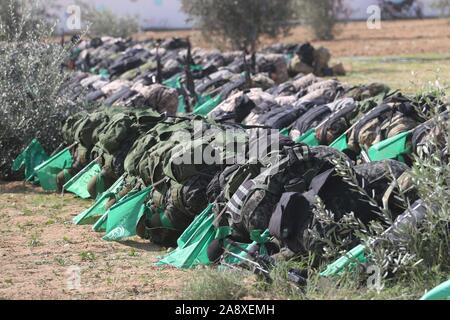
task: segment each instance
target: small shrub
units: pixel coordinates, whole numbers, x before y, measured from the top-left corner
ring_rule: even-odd
[[[0,19],[0,30],[11,30],[8,34],[4,33],[0,43],[0,179],[7,180],[15,178],[10,168],[13,160],[33,138],[37,138],[49,154],[53,152],[62,142],[61,125],[69,115],[83,109],[83,105],[78,101],[72,101],[68,92],[62,92],[62,86],[68,74],[62,69],[62,65],[69,56],[70,46],[63,47],[59,44],[50,42],[55,25],[49,27],[47,20],[43,18],[37,21],[34,12],[38,10],[39,3],[32,6],[24,6],[18,15],[13,5],[9,6],[10,20]],[[28,27],[30,23],[34,23],[32,30]],[[11,3],[16,3],[16,0],[7,0]]]
[[[341,0],[317,0],[313,1],[307,0],[297,0],[297,10],[299,18],[302,24],[308,25],[312,30],[317,38],[321,40],[333,40],[335,33],[335,26],[338,20],[338,14],[348,14],[348,12],[343,1]]]
[[[31,247],[35,247],[42,246],[42,242],[39,240],[39,236],[37,234],[33,234],[31,237],[31,238],[28,244]]]
[[[81,260],[84,262],[91,262],[96,260],[96,257],[94,253],[90,251],[84,251],[80,253]]]
[[[188,283],[183,292],[183,298],[194,300],[237,300],[245,296],[248,291],[245,286],[245,275],[229,270],[222,271],[218,270],[205,270],[200,272],[195,278],[195,279]]]

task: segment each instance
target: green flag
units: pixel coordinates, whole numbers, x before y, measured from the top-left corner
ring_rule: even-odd
[[[197,115],[206,116],[218,106],[222,100],[221,95],[217,95],[216,97],[212,98],[209,99],[202,104],[197,106],[194,110],[194,114]]]
[[[101,167],[95,160],[92,162],[76,175],[64,185],[64,190],[72,193],[78,196],[83,199],[89,199],[90,195],[87,190],[87,186],[92,177],[98,175],[101,171]]]
[[[342,135],[333,142],[330,146],[331,147],[340,151],[343,151],[347,149],[348,147],[347,134],[345,133]]]
[[[108,211],[102,215],[95,223],[92,227],[92,230],[96,232],[104,232],[106,231],[108,214],[109,211]]]
[[[130,191],[126,196],[121,199],[118,200],[116,204],[104,213],[93,226],[92,229],[96,232],[106,232],[107,230],[107,223],[110,212],[110,210],[117,206],[121,203],[127,200],[136,194],[136,192]],[[106,200],[105,204],[109,201],[107,200]]]
[[[68,147],[35,168],[39,181],[43,189],[49,191],[56,191],[57,189],[56,178],[58,173],[65,169],[67,169],[71,167],[73,163],[73,159],[70,151],[70,147]]]
[[[48,160],[49,157],[37,139],[33,139],[32,141],[23,151],[13,162],[12,167],[13,171],[17,171],[24,167],[25,169],[25,180],[30,181],[34,179],[38,183],[35,168],[44,162]]]
[[[177,242],[178,245],[177,249],[165,257],[156,264],[160,266],[165,265],[170,265],[179,268],[191,268],[200,265],[206,265],[210,264],[207,254],[207,250],[210,243],[214,240],[215,234],[215,229],[213,225],[214,217],[212,213],[212,204],[210,204],[202,213],[195,218],[193,222],[180,237]]]
[[[320,144],[316,137],[315,128],[310,128],[306,133],[299,137],[296,141],[298,143],[303,143],[309,146],[319,146]]]
[[[119,241],[126,238],[131,237],[136,235],[136,228],[140,218],[141,218],[145,211],[145,207],[144,203],[146,199],[151,191],[152,187],[147,187],[147,188],[120,202],[111,208],[107,213],[106,230],[106,234],[103,238],[103,240],[110,241]]]
[[[408,145],[408,140],[412,132],[413,131],[407,131],[373,145],[369,150],[368,153],[370,160],[375,161],[380,161],[390,159],[396,159],[400,156],[408,153],[412,150],[409,144]]]
[[[450,280],[448,280],[432,290],[426,293],[420,300],[445,300],[450,301]]]
[[[164,81],[163,80],[163,85],[164,85],[171,88],[176,89],[182,88],[181,87],[181,74],[177,74],[172,77]]]
[[[106,213],[106,205],[110,198],[114,196],[119,192],[123,184],[124,180],[124,176],[120,177],[107,191],[100,195],[96,201],[93,206],[86,210],[81,213],[73,219],[73,223],[77,225],[81,225],[94,224],[102,216]]]
[[[285,128],[281,130],[280,129],[280,134],[286,137],[289,137],[290,132],[290,128]]]

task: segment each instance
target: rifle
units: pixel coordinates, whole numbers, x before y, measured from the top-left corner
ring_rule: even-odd
[[[394,223],[381,235],[393,241],[399,241],[400,239],[402,230],[409,227],[415,227],[426,218],[427,209],[424,201],[418,200],[400,216],[398,216]],[[340,274],[353,263],[362,262],[366,261],[365,253],[367,248],[364,245],[360,244],[332,263],[328,265],[326,269],[319,274],[323,277],[332,277]],[[381,239],[374,239],[371,243],[373,245],[377,245]]]
[[[195,89],[195,85],[191,71],[191,65],[195,63],[194,62],[192,58],[191,49],[191,44],[190,39],[191,38],[187,37],[188,48],[187,49],[187,55],[185,61],[184,70],[185,68],[186,82],[186,86],[189,93],[190,98],[192,99],[193,105],[196,105],[197,101],[197,97]],[[184,100],[186,100],[186,110],[189,114],[192,110],[191,105],[189,97],[188,97]]]
[[[248,63],[247,58],[247,50],[244,50],[243,53],[244,65],[244,69],[246,85],[249,88],[253,87],[252,86],[251,73],[251,65]]]
[[[157,70],[156,78],[156,82],[161,84],[163,80],[162,73],[162,69],[161,58],[159,53],[160,43],[161,45],[161,40],[157,40],[156,54]]]
[[[239,245],[239,244],[228,238],[226,240],[229,244],[247,254],[247,258],[232,252],[223,246],[223,248],[225,253],[230,255],[235,258],[241,260],[246,265],[257,275],[262,275],[267,282],[269,283],[273,282],[270,276],[270,270],[274,267],[275,263],[274,259],[269,256],[265,255],[261,255],[256,252],[251,252]]]

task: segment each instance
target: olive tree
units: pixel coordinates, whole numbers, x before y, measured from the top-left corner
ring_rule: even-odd
[[[343,0],[296,0],[295,2],[297,15],[301,23],[309,26],[313,31],[316,37],[321,40],[330,40],[334,38],[335,26],[338,20],[339,15],[346,16],[349,12],[348,8],[345,5]]]
[[[6,7],[9,12],[9,20],[2,18],[0,22],[3,38],[0,42],[0,174],[0,181],[14,178],[11,168],[12,161],[33,138],[37,138],[49,153],[55,150],[62,141],[61,125],[70,114],[83,108],[82,104],[72,99],[67,92],[62,89],[68,74],[62,69],[62,65],[69,56],[71,48],[51,41],[54,29],[48,26],[48,21],[42,17],[38,18],[34,13],[42,9],[42,7],[16,7],[17,2],[13,0],[7,0]],[[33,28],[28,28],[32,24]]]
[[[224,46],[229,46],[235,49],[245,49],[253,51],[255,50],[262,36],[274,38],[282,34],[284,35],[288,33],[292,24],[290,22],[294,16],[293,4],[296,0],[182,0],[182,8],[188,15],[195,26],[199,27],[205,37],[214,41],[218,44]]]
[[[0,0],[0,41],[7,41],[16,37],[16,35],[20,33],[23,37],[27,34],[35,32],[36,30],[35,26],[39,24],[46,24],[49,29],[51,28],[50,21],[55,18],[54,9],[58,7],[53,0],[42,1],[22,0]]]
[[[126,15],[122,16],[117,15],[111,10],[107,8],[98,9],[93,5],[84,1],[77,1],[76,3],[81,9],[81,16],[87,27],[89,35],[96,37],[107,36],[126,38],[139,31],[139,17],[137,16]]]
[[[449,15],[450,11],[450,0],[435,0],[433,4],[434,7],[440,10],[441,10],[442,15],[446,16]]]

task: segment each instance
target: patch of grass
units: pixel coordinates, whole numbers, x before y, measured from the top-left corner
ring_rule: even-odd
[[[68,236],[64,236],[63,239],[64,242],[70,244],[74,244],[74,243]]]
[[[43,245],[41,241],[39,240],[39,236],[37,234],[33,234],[31,237],[31,238],[28,243],[29,246],[32,247],[36,247],[41,246]]]
[[[96,258],[95,254],[91,251],[84,251],[80,253],[81,260],[84,262],[88,261],[91,262],[96,260]]]
[[[347,76],[339,77],[339,80],[355,85],[373,82],[379,82],[387,84],[393,89],[400,89],[403,93],[414,94],[423,88],[423,84],[439,82],[448,88],[450,75],[450,56],[441,54],[419,54],[415,55],[410,55],[379,57],[362,57],[340,58],[339,61],[342,61],[348,70]]]
[[[128,256],[132,257],[136,257],[140,255],[139,254],[136,250],[135,248],[130,248],[132,249],[128,252]]]
[[[27,229],[26,228],[30,227],[34,227],[35,225],[36,224],[31,221],[26,221],[28,222],[22,223],[24,224],[18,223],[15,225],[21,230],[19,231],[23,232]]]
[[[63,258],[59,257],[55,257],[55,259],[54,259],[56,263],[60,266],[66,266],[66,262]]]
[[[55,210],[59,210],[63,208],[64,207],[63,203],[59,202],[60,203],[55,203],[50,205],[50,208]]]
[[[200,271],[193,281],[187,284],[183,291],[182,296],[184,299],[199,300],[238,300],[248,295],[249,289],[246,285],[246,277],[241,273],[226,270],[224,271],[208,269]]]
[[[31,204],[36,207],[39,206],[43,206],[47,204],[50,200],[50,198],[49,196],[39,195],[34,195],[31,200]]]
[[[107,261],[106,263],[105,270],[107,273],[112,273],[113,271],[113,266]]]
[[[56,223],[55,220],[51,219],[47,220],[45,223],[45,225],[48,226],[52,225]]]
[[[26,208],[22,210],[23,215],[26,216],[30,216],[34,215],[35,212],[32,210]]]

